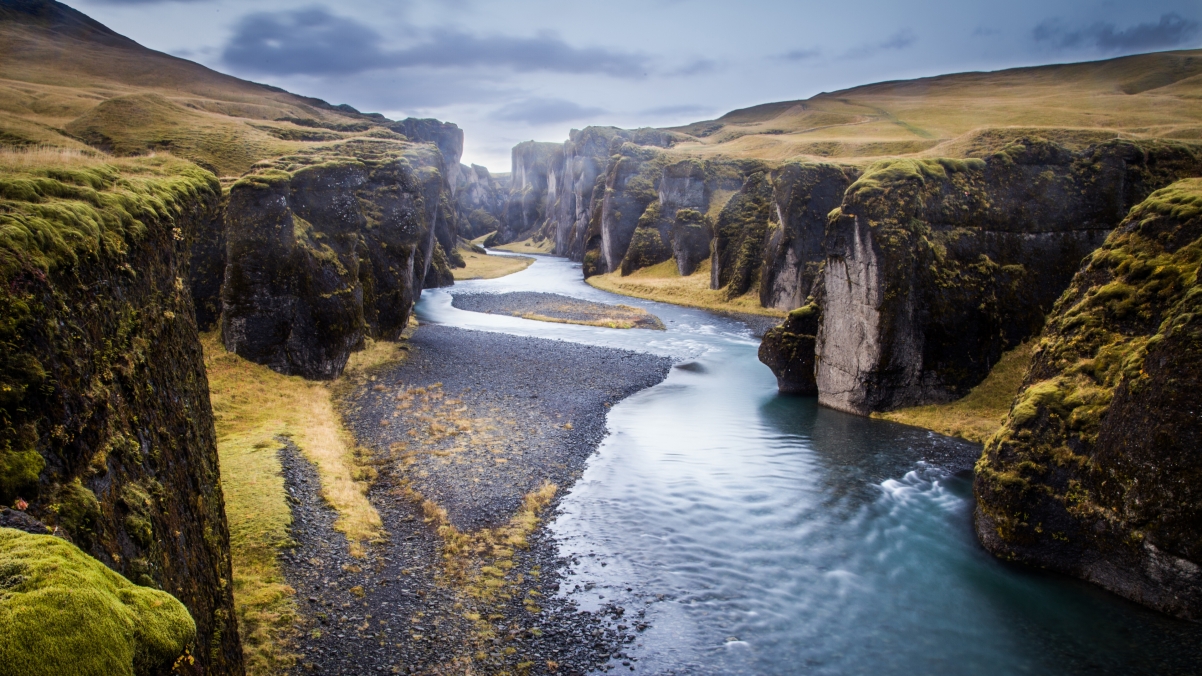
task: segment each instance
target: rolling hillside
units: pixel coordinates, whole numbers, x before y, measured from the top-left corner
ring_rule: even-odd
[[[688,155],[756,158],[770,161],[835,159],[845,163],[903,154],[936,157],[974,156],[999,146],[1024,130],[1071,147],[1120,137],[1202,140],[1202,49],[1138,55],[1094,62],[1023,68],[984,73],[963,73],[911,80],[872,84],[801,100],[770,103],[731,112],[715,120],[699,122],[672,129],[696,138],[676,145],[673,151]]]
[[[10,146],[49,145],[83,149],[89,145],[121,156],[163,150],[198,163],[223,177],[243,174],[255,160],[291,152],[314,142],[333,141],[370,131],[383,137],[394,134],[376,125],[388,122],[379,116],[363,115],[346,106],[340,107],[216,72],[195,63],[145,48],[65,5],[44,0],[8,0],[0,6],[0,143]]]

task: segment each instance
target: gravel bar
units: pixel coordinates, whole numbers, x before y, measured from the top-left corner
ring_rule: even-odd
[[[498,294],[485,293],[457,294],[453,296],[452,307],[475,312],[510,315],[537,319],[584,323],[627,322],[631,325],[622,328],[665,329],[661,319],[640,308],[623,305],[615,305],[583,300],[558,294],[538,292],[511,292]]]
[[[369,493],[387,532],[386,541],[372,545],[365,560],[349,557],[344,536],[333,529],[335,513],[320,500],[317,474],[286,439],[280,454],[293,508],[295,549],[284,555],[286,579],[296,590],[302,613],[302,658],[293,672],[331,674],[415,673],[428,674],[475,673],[583,674],[596,670],[626,669],[633,659],[625,650],[646,627],[641,614],[613,605],[585,613],[558,593],[568,562],[541,524],[527,539],[528,548],[514,547],[509,579],[521,580],[520,588],[487,615],[492,637],[483,642],[466,613],[464,592],[441,579],[443,540],[421,506],[403,492],[410,487],[445,509],[451,525],[464,533],[501,525],[517,512],[525,495],[549,480],[559,486],[555,499],[542,515],[548,520],[606,433],[605,418],[609,406],[666,378],[672,362],[654,355],[547,340],[429,325],[421,327],[408,342],[409,357],[400,364],[381,368],[344,398],[344,417],[360,445],[374,452],[379,473]],[[522,601],[537,597],[540,608],[533,613]]]

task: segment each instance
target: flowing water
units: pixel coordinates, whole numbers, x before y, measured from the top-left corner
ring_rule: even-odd
[[[575,564],[566,589],[586,609],[614,602],[634,610],[644,608],[649,626],[632,648],[633,664],[610,663],[614,673],[785,674],[1202,674],[1202,626],[1166,618],[1079,581],[1003,564],[981,549],[971,529],[971,477],[946,469],[979,450],[961,442],[913,428],[819,409],[814,399],[778,396],[771,372],[756,359],[757,343],[742,323],[702,311],[611,295],[582,283],[579,264],[542,256],[528,270],[501,279],[458,283],[449,290],[426,291],[416,310],[420,321],[653,352],[679,360],[667,380],[616,405],[607,417],[610,432],[550,526]],[[620,330],[538,322],[451,308],[451,293],[541,291],[646,308],[664,320],[668,331]]]

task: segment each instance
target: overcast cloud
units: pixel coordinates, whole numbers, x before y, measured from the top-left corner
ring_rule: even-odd
[[[651,0],[566,1],[562,0],[302,0],[67,0],[69,4],[148,47],[189,58],[225,72],[398,119],[411,115],[451,120],[465,129],[465,160],[507,172],[511,145],[523,140],[563,141],[572,127],[606,123],[625,127],[677,125],[715,117],[739,107],[801,98],[871,82],[941,74],[1113,57],[1137,52],[1202,46],[1202,8],[1196,0],[1011,0],[1006,3],[966,3],[955,0],[829,2],[825,0]]]

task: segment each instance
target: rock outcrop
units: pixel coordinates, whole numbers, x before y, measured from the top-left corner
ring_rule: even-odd
[[[529,141],[517,145],[512,150],[512,170],[510,180],[510,191],[507,201],[501,240],[507,242],[523,238],[532,234],[544,224],[550,198],[548,193],[553,194],[556,177],[562,175],[564,144]]]
[[[443,160],[431,145],[359,140],[273,161],[240,180],[231,188],[226,223],[228,258],[223,295],[222,338],[228,350],[282,373],[325,379],[339,375],[352,351],[360,348],[365,337],[395,339],[405,326],[437,250],[444,249],[437,234],[454,212],[441,171]],[[449,281],[437,274],[434,283]]]
[[[760,298],[762,307],[788,310],[805,305],[820,277],[826,259],[825,240],[826,223],[830,212],[840,205],[848,188],[860,176],[857,168],[822,164],[789,163],[772,173],[773,194],[767,238],[764,244],[761,278],[759,284]]]
[[[185,604],[196,624],[195,664],[187,673],[241,674],[244,667],[233,605],[229,544],[208,389],[189,284],[189,257],[196,232],[219,217],[221,189],[215,177],[196,166],[165,157],[123,161],[119,167],[87,161],[5,174],[0,180],[0,421],[0,504],[13,505],[20,497],[29,503],[22,518],[5,518],[5,523],[31,527],[33,519],[42,522],[98,560],[137,584],[165,590]]]
[[[763,337],[758,354],[759,360],[770,368],[777,377],[779,391],[785,394],[818,395],[814,364],[816,339],[821,320],[821,306],[814,302],[791,311],[785,322],[767,332]]]
[[[1136,207],[1083,266],[1054,307],[1023,386],[1000,432],[989,441],[976,469],[976,530],[985,547],[1000,557],[1078,576],[1140,603],[1183,618],[1202,620],[1202,431],[1198,416],[1202,406],[1202,289],[1198,279],[1202,250],[1202,179],[1192,179],[1156,192]]]
[[[474,164],[470,166],[460,165],[459,178],[455,193],[456,204],[459,213],[458,222],[459,235],[469,239],[474,239],[502,229],[502,220],[505,216],[507,198],[509,191],[509,176],[495,177],[491,175],[487,168]]]
[[[460,181],[461,162],[464,144],[464,133],[456,124],[429,118],[407,118],[389,125],[390,130],[405,135],[409,141],[419,143],[432,143],[437,147],[443,159],[443,175],[453,194]]]
[[[1133,204],[1177,178],[1202,173],[1198,155],[1189,145],[1160,142],[1108,142],[1075,154],[1042,139],[1023,139],[982,160],[888,160],[872,166],[848,190],[839,211],[834,213],[827,230],[823,317],[817,343],[817,384],[822,405],[859,414],[958,398],[983,379],[1002,352],[1040,331],[1045,315],[1073,275],[1081,259],[1097,248]]]

